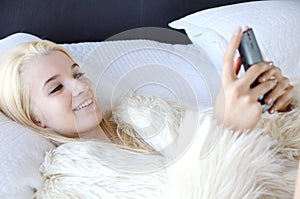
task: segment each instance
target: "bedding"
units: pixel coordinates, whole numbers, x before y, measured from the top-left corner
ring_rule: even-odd
[[[80,198],[84,197],[91,198],[160,198],[164,199],[171,198],[207,199],[220,198],[243,198],[247,199],[260,198],[293,198],[300,147],[300,121],[299,106],[290,112],[275,115],[271,118],[263,118],[255,129],[250,132],[241,134],[223,129],[213,120],[211,110],[204,113],[192,110],[186,110],[179,120],[171,122],[171,126],[164,125],[157,133],[175,132],[171,128],[178,128],[177,136],[162,136],[160,142],[167,147],[156,148],[162,155],[146,154],[125,150],[105,143],[89,141],[85,142],[74,142],[62,145],[47,154],[41,170],[44,180],[43,187],[36,193],[36,198]],[[126,126],[123,122],[128,122],[137,130],[139,129],[132,119],[131,123],[128,119],[131,108],[140,110],[133,114],[140,120],[142,124],[150,120],[163,120],[168,118],[176,112],[176,107],[166,114],[164,110],[171,107],[167,102],[161,104],[161,99],[151,96],[134,96],[124,101],[117,106],[115,113],[117,117],[122,119],[118,120],[120,127]],[[149,100],[157,105],[159,114],[148,114]],[[206,145],[207,138],[216,141],[206,153],[200,153]],[[209,137],[212,135],[219,135],[216,137]]]
[[[300,58],[299,54],[300,48],[300,42],[299,38],[300,32],[300,28],[298,20],[300,17],[300,1],[294,0],[279,0],[275,1],[259,1],[243,3],[214,8],[196,12],[171,22],[169,25],[176,29],[184,29],[192,42],[205,49],[218,71],[221,74],[223,55],[229,40],[235,29],[239,26],[243,27],[247,25],[253,28],[264,58],[267,61],[272,61],[276,66],[280,66],[284,75],[288,77],[299,77],[300,73]]]
[[[68,49],[76,55],[80,52],[85,58],[82,67],[88,76],[93,81],[100,96],[100,100],[104,113],[107,109],[111,109],[116,100],[122,96],[128,95],[149,94],[155,95],[171,101],[176,101],[181,104],[192,106],[213,106],[218,90],[220,83],[220,79],[212,63],[203,50],[192,45],[173,45],[147,40],[133,40],[127,41],[102,42],[93,46],[94,50],[89,52],[88,56],[83,55],[82,50],[76,52],[74,49]]]
[[[193,45],[174,45],[147,40],[134,40],[128,41],[89,42],[72,44],[60,44],[72,53],[86,74],[93,82],[96,85],[97,93],[101,105],[101,109],[104,113],[112,107],[118,97],[125,95],[146,94],[151,94],[186,105],[194,105],[212,106],[217,92],[220,80],[212,64],[206,54],[198,48]],[[1,155],[0,190],[1,194],[8,197],[21,198],[29,198],[41,185],[42,181],[38,171],[38,166],[42,163],[44,152],[56,147],[30,130],[18,125],[3,116],[0,119],[0,129]],[[36,36],[26,33],[18,33],[0,40],[0,53],[3,53],[9,48],[17,44],[32,41],[37,41],[41,39]],[[23,169],[22,165],[26,166],[27,170]],[[14,197],[10,193],[15,193]],[[27,140],[22,138],[26,136]],[[16,182],[16,178],[20,179]]]

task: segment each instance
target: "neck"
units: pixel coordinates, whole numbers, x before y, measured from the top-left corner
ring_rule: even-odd
[[[108,142],[111,142],[110,139],[109,139],[100,125],[98,125],[93,129],[92,129],[87,133],[86,133],[82,136],[80,136],[81,139],[88,140],[96,140]]]

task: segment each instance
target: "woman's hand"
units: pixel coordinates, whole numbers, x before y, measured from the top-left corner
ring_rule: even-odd
[[[290,84],[289,79],[283,76],[281,72],[280,68],[274,66],[259,77],[258,81],[261,83],[266,81],[270,79],[274,79],[278,80],[276,85],[271,91],[264,99],[265,103],[270,105],[274,102],[273,106],[268,110],[269,113],[273,113],[278,111],[280,112],[285,111],[287,107],[292,101],[295,96],[295,92],[294,87]],[[270,65],[273,65],[272,61],[271,63],[270,61]]]
[[[261,104],[256,100],[261,96],[271,90],[271,91],[265,98],[265,104],[274,104],[270,110],[270,113],[277,111],[284,110],[292,100],[294,91],[287,78],[283,77],[279,69],[268,62],[263,62],[250,67],[241,78],[236,77],[241,67],[241,61],[239,57],[235,63],[234,60],[234,55],[240,43],[242,35],[242,31],[240,27],[233,35],[231,39],[224,55],[222,79],[222,86],[218,95],[215,108],[215,116],[218,122],[224,124],[224,126],[233,130],[237,130],[252,129],[261,117],[262,113],[262,109]],[[256,87],[252,88],[250,86],[257,78],[260,83]]]

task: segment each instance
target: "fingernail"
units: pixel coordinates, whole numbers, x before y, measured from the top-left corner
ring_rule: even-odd
[[[272,104],[273,100],[271,97],[267,102],[267,104],[270,104],[268,105]]]
[[[236,37],[241,31],[241,27],[239,26],[236,30],[234,34]]]
[[[274,79],[274,85],[277,85],[278,84],[278,80],[276,79]]]
[[[246,30],[250,29],[250,28],[247,24],[244,28],[244,30]]]
[[[271,111],[271,115],[272,114],[276,112],[276,107],[274,105],[271,109],[270,113]]]

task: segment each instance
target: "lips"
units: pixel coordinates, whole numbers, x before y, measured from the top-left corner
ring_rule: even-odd
[[[79,105],[74,109],[72,110],[74,111],[78,111],[88,106],[93,103],[93,100],[91,99],[89,99],[85,101]]]

